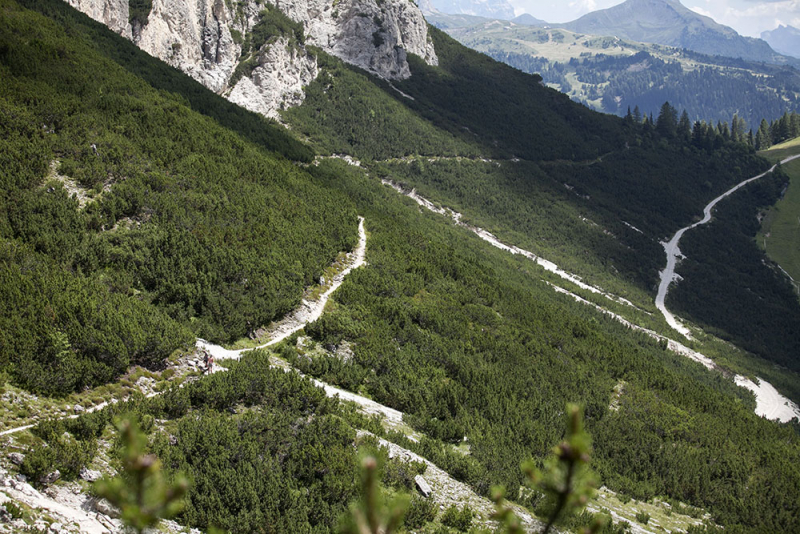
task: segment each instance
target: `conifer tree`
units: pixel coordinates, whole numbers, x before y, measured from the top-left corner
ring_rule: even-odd
[[[762,119],[758,130],[756,135],[755,142],[755,146],[757,150],[763,150],[768,148],[772,144],[771,140],[770,129],[769,125],[766,120],[767,119]]]
[[[688,143],[692,137],[692,125],[687,112],[684,108],[678,124],[678,132],[679,138],[683,141]]]
[[[678,126],[678,121],[677,110],[666,101],[661,107],[659,115],[656,124],[656,129],[660,135],[669,139],[676,137]]]

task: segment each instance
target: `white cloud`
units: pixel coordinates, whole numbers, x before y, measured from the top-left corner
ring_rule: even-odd
[[[800,0],[755,1],[733,0],[684,0],[685,5],[696,12],[710,17],[722,24],[733,27],[741,34],[758,37],[762,31],[774,29],[780,24],[789,24],[795,26],[800,20]]]
[[[698,7],[690,7],[691,10],[701,15],[713,18],[713,14],[709,11],[705,9]]]
[[[569,3],[570,9],[574,11],[578,16],[594,11],[598,9],[597,4],[594,0],[576,0]]]

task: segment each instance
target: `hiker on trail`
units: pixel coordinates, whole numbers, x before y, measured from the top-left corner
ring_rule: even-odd
[[[206,373],[211,373],[213,368],[213,356],[211,355],[206,351],[204,351],[204,361],[206,369]]]

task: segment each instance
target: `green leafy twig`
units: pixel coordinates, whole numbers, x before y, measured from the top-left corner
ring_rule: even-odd
[[[558,523],[573,512],[583,507],[594,494],[596,483],[594,475],[588,466],[591,449],[591,438],[584,429],[581,409],[576,405],[570,403],[567,407],[567,432],[564,440],[553,449],[554,455],[545,462],[545,470],[539,470],[532,461],[526,462],[523,467],[529,486],[543,492],[547,498],[548,520],[543,530],[543,534],[549,534]],[[492,498],[498,510],[492,515],[509,534],[517,534],[523,532],[520,522],[505,500],[503,488],[494,488]],[[606,521],[599,516],[584,532],[591,533],[599,531]]]
[[[120,476],[113,478],[104,478],[95,483],[96,493],[121,510],[121,518],[125,525],[137,532],[141,533],[146,529],[156,526],[161,518],[170,518],[180,512],[183,507],[182,499],[188,489],[188,482],[181,476],[172,484],[167,483],[164,478],[160,462],[154,455],[145,454],[146,438],[133,419],[122,419],[117,424],[123,447],[123,471]]]
[[[378,485],[378,470],[377,461],[372,457],[368,457],[363,460],[362,501],[357,505],[352,507],[350,521],[346,522],[339,530],[341,534],[395,534],[403,523],[403,519],[408,506],[408,499],[401,496],[385,504]]]

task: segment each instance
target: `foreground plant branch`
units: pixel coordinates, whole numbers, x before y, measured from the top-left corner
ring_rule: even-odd
[[[545,461],[544,470],[538,469],[533,461],[526,462],[522,467],[526,475],[528,485],[533,489],[544,493],[546,500],[543,508],[547,511],[548,520],[542,533],[549,534],[557,524],[561,522],[574,512],[584,507],[595,491],[596,479],[588,465],[591,451],[591,438],[584,429],[582,410],[576,405],[570,403],[567,407],[567,432],[564,440],[553,449],[554,455]],[[497,507],[497,511],[492,517],[500,522],[508,534],[516,534],[524,532],[520,522],[505,500],[504,489],[494,487],[492,497]],[[598,532],[606,522],[604,516],[597,516],[589,527],[582,531],[588,534]]]
[[[117,424],[123,448],[123,471],[119,477],[102,479],[95,484],[96,493],[121,510],[121,517],[126,526],[139,533],[158,524],[161,518],[171,518],[182,510],[183,504],[182,499],[188,488],[188,482],[180,476],[173,484],[167,483],[164,479],[160,461],[153,455],[144,453],[147,438],[141,431],[133,418],[120,420]]]

